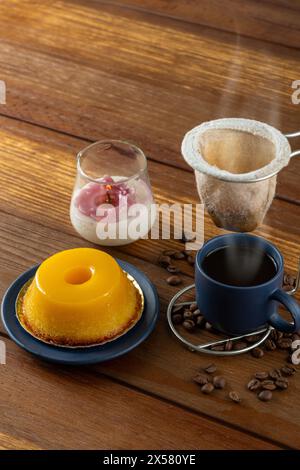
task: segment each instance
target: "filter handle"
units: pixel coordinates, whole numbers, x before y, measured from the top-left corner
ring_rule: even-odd
[[[300,137],[300,131],[295,131],[297,132],[286,134],[285,133],[285,137],[289,139],[290,138]],[[297,151],[292,152],[290,156],[292,159],[292,157],[300,155],[300,150],[295,150]]]

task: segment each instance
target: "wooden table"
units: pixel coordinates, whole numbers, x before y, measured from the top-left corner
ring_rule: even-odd
[[[229,12],[221,0],[199,2],[118,0],[118,4],[89,0],[2,0],[0,4],[0,77],[7,85],[7,104],[0,106],[0,210],[1,264],[0,287],[3,294],[10,282],[27,268],[59,250],[90,245],[75,234],[69,220],[68,211],[75,174],[75,153],[89,142],[105,138],[126,138],[138,144],[147,154],[152,185],[157,202],[198,202],[193,174],[180,156],[180,144],[184,132],[204,120],[228,116],[242,116],[267,121],[287,133],[300,129],[300,107],[291,103],[292,81],[300,78],[299,45],[299,2],[277,0],[265,2],[231,0]],[[272,403],[263,403],[244,388],[254,371],[274,368],[285,361],[285,352],[275,351],[258,360],[248,354],[232,358],[216,358],[217,367],[243,397],[243,403],[236,405],[219,393],[205,397],[190,378],[210,360],[205,356],[192,353],[179,345],[169,331],[166,322],[166,305],[177,289],[166,284],[164,270],[157,266],[157,256],[163,248],[179,246],[177,241],[144,241],[122,248],[107,251],[140,267],[158,287],[161,304],[161,316],[155,331],[145,343],[124,357],[105,364],[88,367],[68,368],[43,363],[23,351],[10,340],[1,325],[1,338],[7,346],[7,365],[0,365],[0,449],[100,448],[123,449],[154,448],[183,449],[271,449],[300,447],[300,375],[293,378],[288,392],[276,395]],[[275,243],[284,253],[287,271],[295,273],[300,250],[300,160],[295,158],[279,177],[277,195],[263,225],[255,232]],[[205,239],[221,233],[206,216]],[[184,267],[184,286],[192,283],[193,269]]]

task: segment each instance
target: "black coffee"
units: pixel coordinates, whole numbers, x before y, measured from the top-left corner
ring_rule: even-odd
[[[202,263],[202,267],[205,273],[211,278],[224,284],[242,287],[248,287],[262,284],[273,278],[277,272],[277,266],[275,260],[270,256],[260,249],[241,245],[231,245],[216,249],[208,254]]]

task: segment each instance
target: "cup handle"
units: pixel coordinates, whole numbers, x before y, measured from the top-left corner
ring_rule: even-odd
[[[290,313],[294,321],[293,324],[287,321],[277,312],[272,314],[269,319],[269,323],[275,328],[281,331],[288,333],[292,333],[298,331],[300,328],[300,307],[296,300],[284,291],[278,289],[272,293],[269,300],[274,300],[281,303]]]

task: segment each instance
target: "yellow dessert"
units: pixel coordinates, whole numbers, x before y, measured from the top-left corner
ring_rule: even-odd
[[[50,257],[42,263],[38,269],[34,278],[25,293],[21,302],[22,321],[27,329],[40,338],[60,345],[81,346],[102,343],[113,339],[124,333],[137,322],[141,315],[143,302],[142,295],[134,283],[111,256],[99,250],[88,248],[78,248],[60,252]]]

